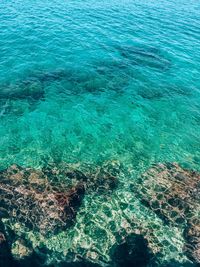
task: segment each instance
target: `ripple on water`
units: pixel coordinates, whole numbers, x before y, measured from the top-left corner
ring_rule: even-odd
[[[176,162],[190,169],[199,170],[200,154],[200,125],[199,121],[200,85],[199,81],[200,61],[199,2],[194,0],[188,1],[163,0],[157,1],[130,0],[102,1],[89,0],[81,1],[42,1],[2,0],[0,7],[0,137],[0,170],[5,169],[14,163],[25,169],[29,166],[35,170],[41,170],[49,161],[58,164],[65,162],[74,165],[84,173],[88,170],[98,170],[104,162],[118,162],[120,171],[117,175],[118,183],[116,188],[108,194],[103,194],[99,187],[94,186],[86,193],[76,214],[74,223],[64,231],[48,237],[38,232],[28,231],[19,222],[10,226],[6,218],[2,219],[4,224],[12,228],[17,237],[11,247],[13,255],[17,258],[20,252],[27,259],[33,251],[39,252],[43,262],[64,266],[67,262],[75,266],[94,265],[107,266],[113,263],[112,255],[117,248],[127,256],[124,246],[134,253],[134,241],[129,241],[133,235],[146,248],[144,239],[148,241],[148,252],[154,253],[158,266],[183,266],[191,263],[184,252],[185,237],[196,231],[191,222],[190,230],[183,233],[183,229],[175,225],[166,224],[157,213],[141,202],[142,187],[139,197],[130,189],[130,185],[137,186],[138,177],[155,162]],[[99,184],[105,176],[98,173]],[[5,215],[5,210],[0,210],[0,216]],[[119,258],[115,265],[123,264]]]

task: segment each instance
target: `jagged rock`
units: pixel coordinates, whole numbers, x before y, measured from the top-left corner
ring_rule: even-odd
[[[30,256],[33,252],[24,242],[24,240],[16,240],[13,244],[12,249],[11,251],[14,258],[16,259],[20,259],[20,260],[25,258],[30,257]]]
[[[185,231],[184,238],[185,236],[186,243],[185,247],[187,256],[196,263],[200,263],[200,223],[199,219],[200,207],[200,174],[194,171],[181,168],[177,163],[167,163],[165,164],[159,164],[155,165],[149,170],[143,174],[137,185],[134,185],[133,189],[136,195],[141,199],[144,204],[152,209],[165,223],[169,223],[176,226],[181,226]]]
[[[103,191],[108,192],[106,191],[112,190],[116,188],[118,184],[118,180],[117,178],[120,172],[120,166],[117,161],[116,163],[115,161],[113,162],[107,162],[105,163],[101,166],[95,169],[90,170],[90,173],[88,174],[90,178],[89,180],[88,178],[87,187],[91,190],[93,190],[103,192]]]
[[[84,172],[76,166],[63,163],[58,164],[52,163],[41,169],[36,169],[25,167],[21,167],[15,164],[6,169],[0,171],[0,222],[5,225],[6,233],[8,237],[9,244],[9,252],[13,257],[12,264],[16,262],[20,266],[25,266],[31,262],[37,262],[37,264],[45,261],[45,256],[44,258],[38,246],[42,245],[42,240],[64,230],[75,222],[76,216],[86,191],[88,194],[94,191],[98,193],[104,193],[115,188],[117,184],[117,176],[119,173],[118,165],[114,163],[108,163],[96,168],[89,166],[83,168]],[[33,247],[32,242],[38,238],[41,242]],[[46,249],[45,244],[42,250]],[[34,250],[37,246],[37,251]]]
[[[0,173],[0,206],[6,210],[9,216],[11,221],[21,223],[30,229],[38,230],[41,232],[46,232],[50,231],[53,232],[59,229],[63,229],[71,223],[75,217],[85,191],[84,185],[80,182],[73,185],[67,185],[63,182],[53,181],[41,171],[28,168],[22,168],[16,165],[14,165]]]
[[[186,240],[185,249],[187,255],[191,260],[200,265],[200,218],[193,218],[195,219],[190,219],[187,224],[187,226],[184,232],[184,236]]]
[[[159,215],[163,219],[176,225],[187,223],[188,219],[192,218],[198,210],[200,197],[200,174],[189,170],[182,169],[181,167],[174,163],[175,164],[160,164],[156,165],[149,170],[144,174],[142,176],[138,184],[133,188],[136,194],[141,197],[142,201]]]
[[[102,189],[106,190],[113,189],[116,185],[116,177],[111,174],[102,167],[97,169],[96,172],[87,173],[87,176],[81,171],[72,168],[66,164],[59,166],[54,164],[40,170],[29,168],[23,168],[17,165],[13,165],[7,169],[0,172],[0,213],[1,217],[9,217],[12,222],[19,222],[30,229],[34,229],[43,233],[48,232],[53,232],[64,229],[72,224],[75,218],[78,209],[80,205],[86,189],[91,190],[96,189],[94,190]]]
[[[59,177],[67,179],[67,184],[71,183],[73,184],[78,181],[83,183],[87,191],[105,192],[109,190],[112,190],[116,188],[118,184],[118,180],[117,178],[120,172],[120,167],[121,167],[119,163],[115,161],[104,162],[101,166],[85,165],[87,166],[71,165],[66,163],[62,163],[58,165],[54,164],[50,164],[46,167],[42,169],[43,173],[47,176],[53,181],[58,181]]]

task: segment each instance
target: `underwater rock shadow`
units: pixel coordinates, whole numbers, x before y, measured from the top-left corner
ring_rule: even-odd
[[[86,93],[100,93],[108,90],[121,91],[128,84],[130,77],[130,70],[127,64],[123,60],[119,60],[116,62],[92,62],[92,67],[90,66],[86,69],[66,68],[64,69],[46,72],[36,72],[27,77],[23,80],[19,80],[14,84],[1,85],[0,94],[0,103],[2,107],[2,113],[6,114],[9,113],[15,113],[17,108],[17,101],[25,101],[31,110],[35,109],[40,101],[45,101],[45,98],[48,94],[48,87],[51,83],[55,83],[54,89],[56,94],[62,94],[67,96],[72,95],[78,95]],[[64,86],[56,87],[56,82],[64,82]],[[23,114],[23,110],[18,112],[18,114]],[[19,102],[19,107],[22,104]]]
[[[171,63],[170,59],[165,58],[160,49],[149,47],[125,46],[115,45],[114,47],[123,58],[128,61],[129,64],[138,66],[139,67],[147,67],[152,68],[156,70],[165,71],[171,68]]]
[[[146,86],[144,88],[140,88],[137,90],[137,94],[141,97],[146,100],[159,100],[165,98],[172,98],[180,96],[186,97],[190,97],[192,94],[192,90],[188,89],[189,88],[173,87],[166,86],[157,88],[153,87],[153,88]]]
[[[0,85],[0,117],[9,114],[20,116],[24,114],[27,110],[29,112],[35,110],[40,102],[45,101],[50,89],[48,87],[50,84],[55,83],[53,90],[56,90],[52,93],[59,95],[61,94],[66,96],[73,95],[79,95],[83,93],[92,92],[90,93],[101,92],[105,87],[105,82],[103,85],[95,74],[95,70],[91,71],[91,72],[68,68],[69,69],[55,70],[56,71],[42,72],[34,73],[22,80],[17,81],[15,84],[10,84]],[[66,87],[62,85],[57,87],[56,83],[62,82],[66,83]]]
[[[10,267],[14,267],[14,260],[12,256],[11,251],[10,245],[7,239],[7,235],[6,235],[3,223],[2,223],[0,219],[0,267],[5,267],[3,266]]]
[[[102,92],[111,91],[115,92],[118,95],[126,93],[126,89],[129,85],[135,78],[135,75],[133,70],[127,63],[120,59],[121,60],[114,60],[102,61],[94,62],[94,67],[96,78],[97,80],[101,81],[101,82],[100,86],[96,88],[96,93]]]
[[[36,100],[36,101],[42,98],[44,98],[45,93],[44,89],[45,85],[47,85],[53,82],[60,81],[65,78],[69,76],[70,78],[72,75],[72,73],[68,71],[64,70],[54,70],[56,71],[43,72],[39,72],[26,77],[25,79],[17,81],[15,84],[10,84],[2,85],[1,87],[0,94],[0,98],[3,99],[11,99],[15,100],[20,99],[29,99]]]
[[[130,235],[126,237],[124,242],[121,244],[113,247],[112,251],[112,255],[111,257],[112,261],[111,266],[120,267],[145,267],[149,266],[149,264],[153,264],[154,260],[153,261],[154,256],[150,249],[149,249],[147,240],[141,235],[137,234],[130,234]]]
[[[72,79],[74,73],[70,70],[54,70],[56,71],[42,72],[34,73],[22,80],[17,81],[15,84],[9,84],[1,85],[0,92],[0,103],[1,109],[0,116],[10,114],[14,114],[18,116],[23,115],[24,112],[28,110],[28,112],[35,110],[37,106],[41,101],[45,101],[46,93],[46,87],[52,83],[61,81],[65,79]]]
[[[198,264],[190,263],[182,263],[175,261],[173,261],[173,260],[165,264],[159,266],[159,265],[156,267],[199,267],[199,266]]]
[[[141,234],[131,233],[123,239],[122,244],[114,245],[111,249],[111,258],[112,262],[110,263],[109,267],[198,267],[200,266],[198,262],[192,262],[192,260],[183,262],[181,262],[174,260],[160,260],[160,253],[156,250],[153,249],[151,242],[152,242],[151,238],[149,239],[150,236],[147,237],[145,233]]]
[[[30,77],[29,79],[29,76],[26,80],[20,81],[13,85],[13,84],[5,86],[2,87],[0,93],[0,97],[1,99],[10,100],[14,100],[23,99],[36,100],[36,101],[44,97],[44,89],[40,83],[36,78]]]
[[[114,61],[107,61],[97,62],[95,65],[95,70],[99,78],[100,77],[107,77],[108,82],[105,88],[108,90],[113,90],[117,92],[124,92],[129,84],[133,82],[136,78],[134,69],[130,68],[130,65],[122,60],[116,60]],[[143,81],[143,86],[141,86],[134,91],[135,95],[139,96],[146,100],[159,100],[165,98],[172,98],[180,96],[189,97],[193,94],[193,90],[190,88],[186,88],[179,86],[174,85],[172,86],[167,85],[163,86],[164,85],[158,86],[154,84],[151,86]]]
[[[92,263],[86,260],[81,261],[68,263],[61,263],[56,266],[58,267],[100,267],[102,266],[96,263]]]
[[[63,262],[55,264],[46,265],[44,261],[35,254],[32,255],[32,256],[26,259],[18,261],[13,260],[11,263],[11,265],[0,265],[0,267],[28,267],[26,266],[33,267],[71,267],[102,267],[102,266],[96,263],[92,263],[86,260],[75,262]]]

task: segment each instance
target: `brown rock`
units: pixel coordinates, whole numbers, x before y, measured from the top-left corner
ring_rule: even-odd
[[[167,223],[174,225],[180,226],[185,229],[184,234],[186,242],[185,247],[187,256],[196,263],[200,263],[200,220],[198,219],[200,215],[200,174],[194,171],[181,168],[177,163],[167,163],[165,164],[159,164],[155,165],[145,173],[142,176],[138,184],[133,187],[134,192],[136,193],[145,205],[149,207]]]

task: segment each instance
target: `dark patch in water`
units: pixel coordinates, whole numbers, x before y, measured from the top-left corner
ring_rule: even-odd
[[[3,99],[17,100],[18,99],[27,99],[38,100],[44,97],[44,89],[42,85],[35,79],[27,79],[27,80],[19,82],[14,85],[8,85],[1,88],[0,93],[0,98]]]
[[[148,67],[164,71],[169,69],[171,65],[171,61],[163,56],[160,50],[155,48],[146,48],[130,46],[115,46],[115,47],[120,54],[124,59],[128,60],[129,64],[134,65]]]
[[[128,66],[125,61],[119,60],[117,61],[110,61],[104,62],[106,61],[99,62],[96,64],[95,65],[95,69],[98,74],[104,76],[108,75],[109,74],[110,76],[112,72],[113,74],[120,71],[127,71],[128,67]]]
[[[61,81],[68,78],[73,77],[72,72],[68,72],[63,70],[58,70],[49,72],[35,74],[30,76],[23,80],[18,81],[14,84],[8,84],[1,86],[0,92],[0,96],[1,116],[8,114],[14,114],[18,116],[23,115],[27,110],[30,112],[37,108],[38,102],[45,100],[45,87],[54,82]]]
[[[13,267],[14,267],[13,262],[13,258],[12,258],[10,245],[7,239],[7,235],[6,235],[3,223],[0,220],[0,266]]]
[[[113,266],[120,267],[147,267],[150,262],[153,256],[153,255],[148,247],[148,243],[146,239],[141,235],[136,234],[132,234],[127,237],[123,243],[119,245],[114,247],[114,249],[112,257]]]
[[[159,91],[161,90],[149,89],[143,89],[145,90],[140,90],[138,93],[138,95],[145,99],[150,100],[157,100],[163,98],[164,96],[163,92]]]
[[[82,260],[82,261],[73,262],[69,263],[60,263],[59,262],[58,267],[102,267],[98,264],[94,263],[92,263],[86,260]]]
[[[60,81],[68,77],[69,73],[63,70],[56,70],[58,71],[53,71],[35,74],[30,76],[23,80],[17,82],[13,85],[14,84],[8,84],[1,87],[0,94],[0,99],[8,99],[12,100],[25,99],[33,100],[37,101],[43,99],[45,95],[45,86],[53,82]]]
[[[106,90],[112,90],[116,92],[121,93],[125,90],[134,76],[134,75],[133,71],[127,63],[122,60],[113,60],[109,61],[100,61],[96,62],[96,65],[94,62],[94,67],[97,78],[101,81],[102,81],[102,87]]]
[[[192,91],[190,89],[186,88],[177,87],[173,86],[167,86],[159,87],[155,88],[154,86],[146,85],[145,88],[140,88],[137,90],[137,94],[143,98],[149,100],[158,100],[162,98],[172,98],[180,96],[187,97],[191,96],[192,95]]]
[[[37,108],[37,104],[41,101],[45,100],[48,91],[53,89],[55,94],[74,95],[84,94],[88,92],[93,93],[99,93],[103,91],[110,90],[121,91],[128,84],[129,80],[128,74],[130,70],[125,62],[121,60],[114,62],[93,62],[93,67],[87,70],[77,69],[68,69],[36,73],[23,80],[18,81],[14,84],[10,84],[2,85],[0,91],[0,97],[1,115],[12,114],[19,116],[24,114],[26,111],[30,112]],[[55,86],[48,88],[54,82]],[[57,87],[56,83],[60,83]]]
[[[191,263],[183,263],[183,262],[181,263],[174,260],[171,261],[165,264],[159,265],[157,266],[160,267],[199,267],[198,265]]]
[[[69,73],[64,70],[58,70],[56,71],[48,72],[40,74],[36,76],[38,80],[42,83],[49,83],[57,81],[59,81],[66,78],[68,75],[69,77]]]

